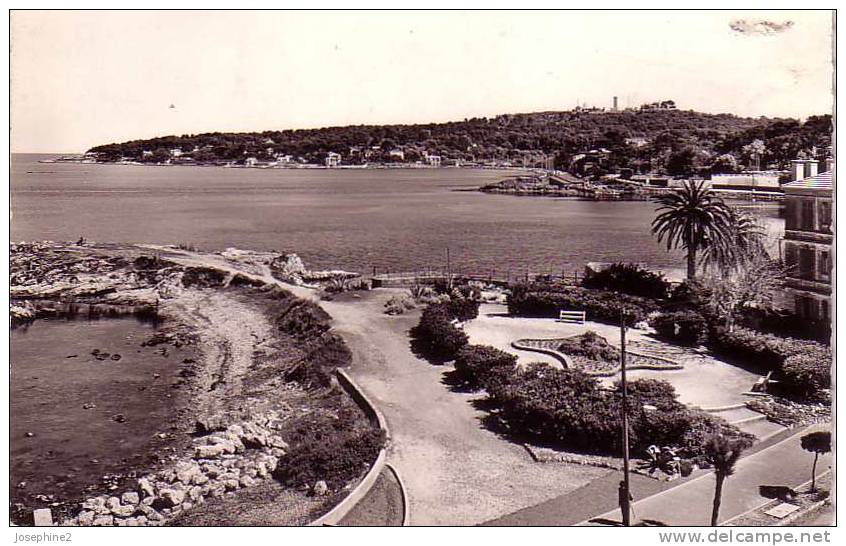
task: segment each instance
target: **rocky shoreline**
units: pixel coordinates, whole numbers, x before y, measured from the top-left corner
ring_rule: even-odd
[[[309,272],[296,255],[228,249],[215,255],[168,247],[143,247],[86,243],[76,244],[47,242],[12,244],[10,306],[13,327],[45,317],[110,317],[129,313],[167,321],[172,325],[144,343],[192,345],[201,357],[185,369],[175,387],[193,409],[193,415],[182,418],[172,444],[179,449],[150,471],[128,472],[124,479],[94,487],[100,491],[58,511],[58,524],[109,526],[163,525],[209,500],[234,494],[268,481],[290,448],[285,438],[303,414],[331,414],[339,410],[314,393],[338,389],[328,378],[333,367],[348,364],[349,353],[338,336],[330,331],[326,314],[281,288],[279,280],[293,287],[351,282],[357,275],[344,271]],[[332,488],[319,478],[296,492],[331,499],[352,483]],[[32,524],[19,509],[18,524]]]

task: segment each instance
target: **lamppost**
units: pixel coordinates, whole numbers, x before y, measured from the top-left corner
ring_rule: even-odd
[[[622,522],[624,526],[630,526],[630,503],[631,499],[629,473],[629,432],[627,408],[627,389],[626,366],[626,330],[624,308],[621,303],[620,310],[620,323],[621,349],[620,354],[621,376],[622,402],[622,433],[623,455],[623,489],[620,493],[620,501],[622,516]]]

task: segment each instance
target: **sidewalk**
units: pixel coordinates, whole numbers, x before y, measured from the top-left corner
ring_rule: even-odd
[[[801,449],[800,437],[810,431],[824,429],[822,425],[807,429],[763,450],[743,458],[737,464],[735,474],[727,478],[724,484],[720,514],[720,523],[760,506],[768,500],[759,494],[759,485],[779,485],[796,487],[809,480],[814,455]],[[656,520],[672,526],[709,526],[716,477],[712,472],[634,503],[634,513],[637,520]],[[831,453],[820,457],[817,468],[818,475],[826,471],[832,463]],[[613,510],[592,518],[620,521],[620,510]],[[588,521],[581,525],[592,525]]]

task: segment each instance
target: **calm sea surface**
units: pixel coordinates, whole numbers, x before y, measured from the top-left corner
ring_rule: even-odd
[[[184,243],[211,250],[236,247],[299,253],[309,266],[341,268],[366,272],[375,267],[394,271],[443,266],[448,247],[454,269],[477,272],[500,271],[543,273],[580,270],[587,261],[635,261],[666,269],[682,268],[682,254],[666,252],[648,232],[655,206],[646,202],[599,202],[492,195],[460,191],[500,179],[508,173],[484,170],[287,170],[37,163],[47,155],[15,154],[12,158],[11,196],[12,212],[11,240],[74,240],[83,235],[88,240],[172,244]],[[784,228],[775,205],[755,209],[773,234]]]

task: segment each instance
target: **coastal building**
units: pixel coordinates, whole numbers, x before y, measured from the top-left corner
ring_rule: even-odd
[[[672,100],[665,100],[663,101],[644,104],[640,107],[640,111],[651,111],[670,110],[674,110],[677,108],[675,102]]]
[[[786,215],[783,250],[785,264],[790,268],[786,282],[786,289],[792,297],[793,311],[802,317],[814,320],[830,320],[831,279],[832,261],[831,257],[833,237],[832,228],[833,164],[827,160],[825,172],[817,173],[819,163],[814,160],[797,160],[792,162],[794,181],[784,185]]]
[[[254,167],[256,166],[258,162],[257,158],[253,157],[249,157],[244,160],[245,166],[250,167]]]
[[[435,167],[441,167],[441,156],[435,155],[431,155],[426,154],[425,159],[428,166]]]
[[[389,151],[389,157],[403,161],[404,161],[405,157],[404,151],[400,149],[393,149]]]
[[[181,157],[183,154],[182,149],[177,147],[170,150],[170,153],[171,157]]]
[[[667,188],[672,177],[668,175],[656,174],[639,174],[637,175],[633,175],[630,179],[634,182],[640,183],[645,186],[660,188]]]
[[[330,152],[325,159],[326,166],[330,168],[334,167],[338,167],[341,163],[341,155],[335,152]]]
[[[143,150],[142,153],[142,157],[144,158],[151,157],[153,156],[153,152],[149,150]]]
[[[783,174],[781,171],[745,171],[747,172],[728,174],[729,173],[711,174],[711,184],[714,189],[720,189],[753,191],[759,190],[766,191],[780,191],[780,180]]]

